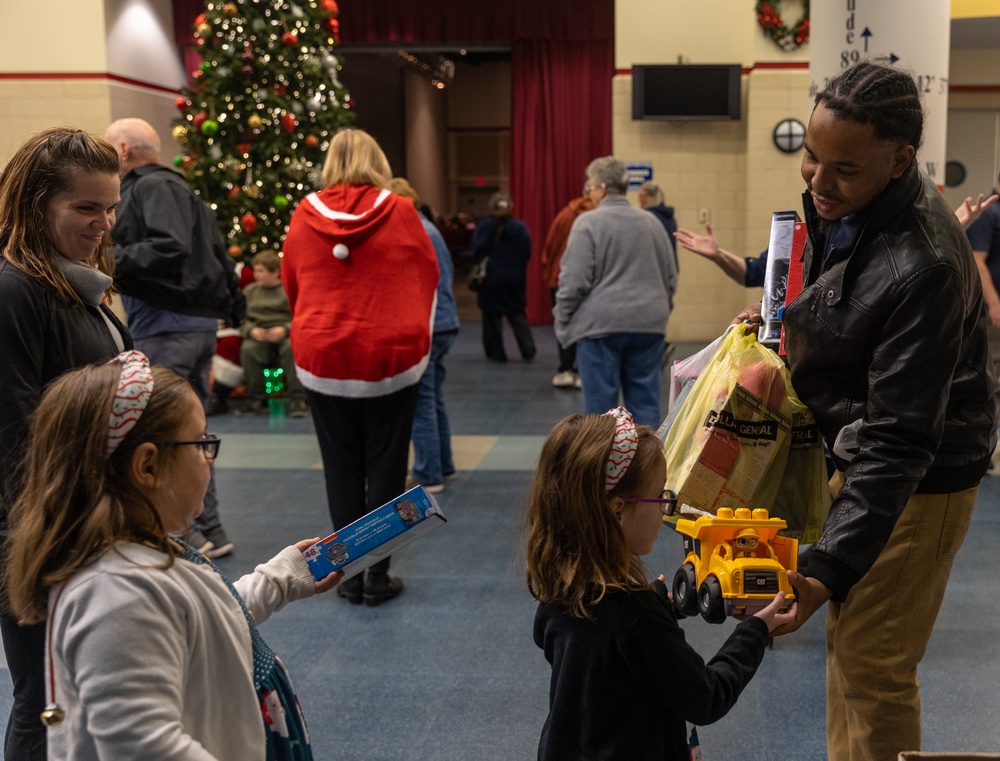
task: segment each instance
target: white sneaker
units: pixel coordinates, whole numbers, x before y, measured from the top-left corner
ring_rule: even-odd
[[[572,388],[574,385],[574,374],[570,371],[560,371],[552,379],[552,386],[559,388]]]

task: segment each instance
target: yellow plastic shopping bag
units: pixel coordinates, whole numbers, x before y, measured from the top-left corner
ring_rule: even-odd
[[[802,544],[812,544],[818,539],[832,503],[821,435],[812,413],[798,398],[792,387],[788,386],[787,391],[792,408],[792,429],[787,441],[788,455],[771,514],[784,519],[788,525],[780,534],[795,538]]]
[[[782,361],[774,352],[758,343],[755,336],[739,324],[725,336],[706,367],[677,404],[666,423],[664,450],[667,463],[667,488],[678,494],[678,503],[714,513],[719,506],[770,509],[774,503],[789,452],[787,442],[792,426],[792,405],[787,392],[789,385],[788,373]]]

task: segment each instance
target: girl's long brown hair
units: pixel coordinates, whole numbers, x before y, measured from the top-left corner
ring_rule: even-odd
[[[108,421],[122,366],[103,364],[70,371],[52,383],[44,393],[33,419],[24,468],[23,488],[10,513],[10,547],[5,579],[10,609],[24,625],[46,619],[49,589],[71,576],[120,539],[128,538],[155,546],[168,554],[168,567],[174,552],[157,511],[146,494],[131,480],[131,459],[140,443],[172,441],[185,422],[190,408],[185,398],[193,393],[188,381],[165,368],[153,368],[154,387],[147,408],[110,457],[107,453]],[[163,448],[160,457],[169,457],[172,450]]]
[[[600,600],[609,589],[633,588],[650,584],[645,567],[639,558],[629,550],[618,519],[610,507],[610,498],[635,496],[643,481],[662,453],[662,444],[654,432],[646,426],[637,426],[639,441],[634,461],[616,487],[611,492],[605,492],[605,468],[613,441],[616,419],[605,415],[574,415],[559,421],[544,443],[527,504],[526,581],[532,596],[540,601],[566,605],[575,617],[589,617],[588,606]]]
[[[70,188],[74,173],[81,171],[119,175],[121,161],[113,146],[104,140],[81,130],[57,126],[35,134],[19,147],[0,175],[0,255],[22,272],[41,281],[54,290],[66,303],[80,303],[80,299],[65,277],[53,264],[53,257],[57,256],[48,237],[48,206],[53,196]],[[109,235],[105,234],[96,252],[89,262],[113,278],[115,269],[114,245]],[[110,297],[113,287],[106,295]]]

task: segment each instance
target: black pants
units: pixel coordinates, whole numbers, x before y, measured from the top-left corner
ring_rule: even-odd
[[[484,349],[488,359],[496,361],[506,361],[506,354],[503,343],[502,326],[502,315],[482,312],[482,337]],[[536,349],[532,334],[526,318],[526,314],[522,312],[506,316],[513,330],[522,357],[526,360],[530,360],[536,355]]]
[[[18,625],[15,616],[3,611],[0,615],[0,631],[2,635],[5,654],[13,685],[13,704],[7,726],[4,747],[4,758],[8,761],[45,761],[47,755],[46,744],[46,728],[39,717],[46,704],[44,659],[46,626],[44,622],[25,626]]]
[[[577,372],[576,351],[576,344],[571,344],[567,348],[557,341],[559,361],[557,372]],[[554,308],[556,304],[556,299],[557,289],[549,289],[551,305]]]
[[[408,455],[418,388],[416,384],[388,395],[369,398],[351,398],[330,396],[307,390],[311,410],[322,455],[330,515],[335,529],[341,528],[402,494],[405,488]],[[370,567],[369,573],[386,573],[391,562],[388,557]]]

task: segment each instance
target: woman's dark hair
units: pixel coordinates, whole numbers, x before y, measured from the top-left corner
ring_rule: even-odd
[[[840,118],[857,123],[872,126],[876,139],[910,145],[916,150],[922,145],[924,114],[916,84],[908,72],[864,60],[845,70],[831,81],[816,97],[814,105],[822,104]]]
[[[70,127],[56,127],[43,130],[33,135],[19,147],[0,175],[0,255],[22,272],[43,282],[54,290],[68,303],[80,303],[80,298],[65,277],[53,263],[54,250],[48,236],[48,205],[54,196],[70,187],[77,172],[100,173],[117,176],[121,166],[121,161],[113,146],[104,139]],[[107,275],[114,276],[114,245],[109,234],[105,233],[90,262]]]

